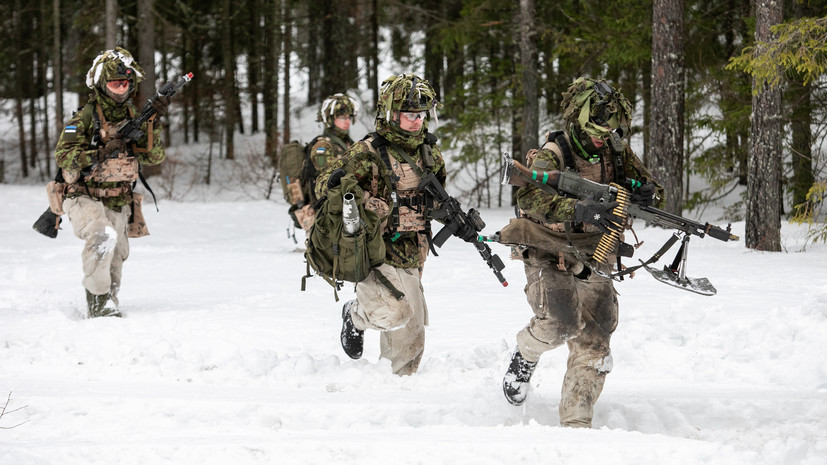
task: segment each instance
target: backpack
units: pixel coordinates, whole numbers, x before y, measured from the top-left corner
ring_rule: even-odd
[[[339,185],[328,190],[327,195],[316,204],[316,219],[308,234],[306,242],[305,258],[307,262],[307,273],[302,279],[302,291],[306,286],[306,278],[312,276],[310,272],[311,268],[334,288],[334,296],[338,302],[337,291],[340,287],[342,281],[357,283],[367,278],[373,268],[384,263],[386,251],[384,240],[382,236],[382,224],[385,218],[364,206],[364,193],[353,174],[346,174]],[[353,235],[344,233],[343,198],[346,193],[353,194],[358,210],[361,228]]]
[[[285,200],[291,205],[296,205],[303,206],[305,201],[302,191],[302,176],[306,157],[306,146],[295,140],[284,145],[279,156],[278,167],[280,181]]]

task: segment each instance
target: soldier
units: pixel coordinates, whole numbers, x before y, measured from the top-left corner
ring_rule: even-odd
[[[385,263],[373,269],[366,279],[356,285],[356,298],[343,305],[343,322],[340,338],[345,354],[354,359],[360,359],[363,350],[364,330],[371,329],[381,331],[380,340],[381,356],[390,360],[393,372],[399,375],[409,375],[416,372],[424,350],[425,328],[428,321],[428,311],[421,282],[421,275],[428,252],[431,233],[429,211],[436,207],[431,199],[418,190],[419,181],[424,174],[432,172],[442,184],[446,179],[445,164],[434,135],[428,132],[429,123],[436,120],[437,101],[434,89],[427,81],[413,74],[388,77],[382,84],[376,119],[376,131],[354,145],[318,179],[316,196],[321,197],[346,174],[352,174],[366,194],[366,207],[389,219],[383,236],[386,249]],[[455,234],[467,240],[476,240],[476,233],[470,225]],[[397,300],[394,290],[401,291],[405,296]]]
[[[121,284],[122,266],[129,253],[127,230],[135,208],[132,187],[139,176],[140,165],[154,165],[164,161],[165,153],[160,137],[161,128],[153,115],[141,128],[145,134],[142,140],[130,145],[118,137],[116,127],[120,122],[137,117],[131,99],[143,77],[143,71],[127,50],[117,47],[99,54],[86,76],[86,84],[92,91],[86,104],[67,122],[55,149],[55,157],[65,182],[65,199],[62,207],[67,213],[76,236],[85,241],[82,257],[84,278],[82,282],[86,290],[89,318],[104,316],[121,316],[117,295]],[[166,115],[169,102],[168,97],[158,96],[152,104],[158,115]]]
[[[590,200],[579,200],[545,192],[531,183],[517,191],[517,201],[521,217],[528,218],[527,224],[557,247],[548,247],[549,241],[542,241],[544,248],[528,246],[518,248],[517,258],[523,260],[527,278],[526,295],[535,315],[517,335],[517,346],[503,381],[504,394],[511,404],[520,405],[525,401],[531,376],[542,354],[566,343],[570,349],[559,409],[561,426],[590,427],[595,403],[602,390],[605,377],[613,367],[609,341],[617,323],[618,305],[612,280],[583,266],[568,246],[574,243],[582,254],[592,254],[602,234],[622,229],[621,219],[612,212],[617,202],[603,204]],[[531,169],[547,171],[573,169],[584,178],[605,184],[614,182],[624,186],[626,178],[636,179],[642,184],[632,192],[631,201],[643,205],[663,204],[663,190],[622,138],[629,135],[633,107],[625,97],[604,81],[580,77],[563,94],[562,108],[566,130],[547,135],[547,141],[536,154],[528,153],[526,163]]]
[[[325,128],[322,134],[314,138],[308,149],[308,156],[311,166],[306,166],[301,180],[302,195],[305,200],[304,204],[300,209],[297,204],[290,207],[289,214],[295,215],[296,221],[302,229],[308,232],[315,219],[315,211],[313,207],[317,199],[315,195],[316,177],[335,161],[340,158],[353,143],[349,133],[350,127],[356,118],[359,107],[358,102],[345,94],[337,93],[324,100],[318,112],[317,121],[325,124]]]

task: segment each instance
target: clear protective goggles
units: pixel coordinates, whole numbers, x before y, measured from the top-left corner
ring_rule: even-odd
[[[409,122],[414,122],[418,119],[424,120],[427,115],[427,111],[419,111],[415,112],[407,111],[401,111],[400,114],[404,116]]]

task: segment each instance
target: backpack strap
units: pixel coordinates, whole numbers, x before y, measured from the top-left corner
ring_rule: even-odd
[[[564,131],[555,131],[550,133],[547,140],[553,142],[559,146],[563,155],[564,167],[574,170],[575,168],[575,164],[571,147],[565,138]]]

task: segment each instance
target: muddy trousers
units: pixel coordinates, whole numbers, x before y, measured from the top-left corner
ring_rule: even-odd
[[[605,378],[612,368],[610,338],[617,325],[618,307],[615,291],[611,280],[593,274],[586,279],[579,279],[567,271],[559,271],[551,260],[526,260],[525,267],[527,282],[525,293],[534,313],[530,323],[517,334],[518,348],[527,361],[537,362],[543,353],[566,343],[569,349],[566,374],[563,383],[559,408],[561,426],[590,427],[593,415],[593,407],[602,391]]]
[[[118,305],[117,294],[120,287],[123,263],[129,255],[129,247],[127,233],[128,220],[130,215],[130,207],[126,204],[119,213],[107,208],[101,202],[84,195],[64,200],[63,206],[72,224],[74,234],[85,242],[82,258],[84,276],[82,282],[83,286],[94,295],[110,294],[112,301]]]
[[[424,351],[425,333],[428,312],[418,270],[397,268],[384,264],[376,269],[406,296],[398,301],[377,278],[374,270],[367,279],[356,286],[357,305],[351,310],[351,316],[355,327],[361,330],[372,329],[380,331],[380,354],[391,361],[393,372],[399,375],[408,375],[416,373]]]

